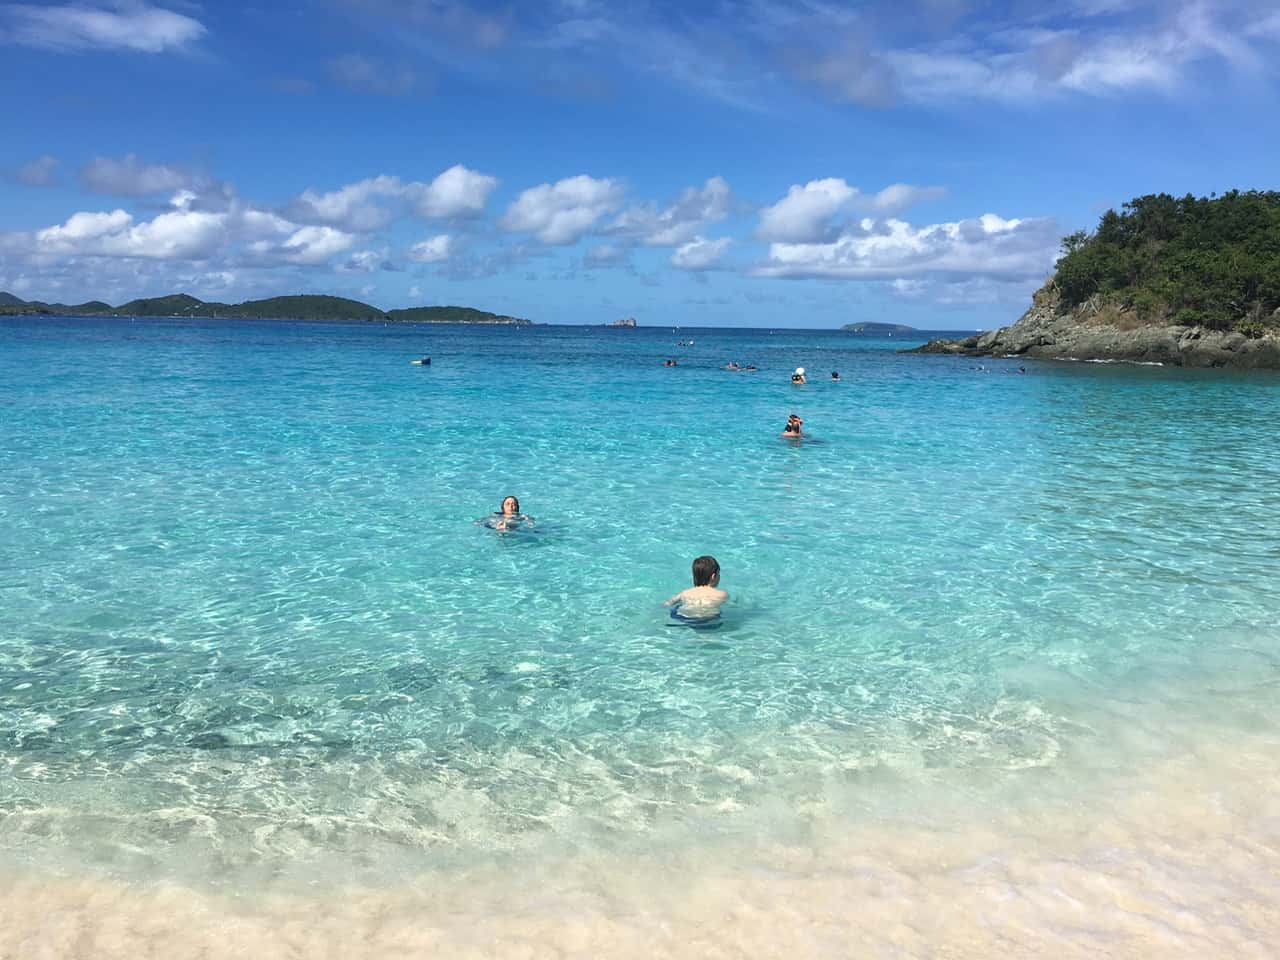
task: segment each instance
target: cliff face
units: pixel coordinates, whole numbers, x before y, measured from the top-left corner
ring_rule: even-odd
[[[958,341],[935,340],[910,352],[958,354],[967,356],[1026,357],[1040,359],[1103,360],[1155,363],[1191,367],[1280,368],[1280,338],[1274,331],[1255,338],[1239,332],[1210,330],[1202,327],[1143,323],[1131,315],[1103,310],[1092,313],[1088,305],[1062,313],[1057,298],[1042,290],[1029,310],[1014,324]],[[1280,309],[1271,317],[1271,330],[1280,329]]]

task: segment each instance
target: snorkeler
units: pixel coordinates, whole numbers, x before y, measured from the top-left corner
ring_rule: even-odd
[[[493,529],[502,532],[509,532],[521,527],[532,529],[534,525],[534,518],[521,513],[519,501],[515,496],[509,495],[503,499],[500,510],[492,514],[481,522]]]
[[[665,601],[664,605],[671,608],[671,618],[695,623],[704,623],[718,619],[720,615],[720,607],[729,597],[727,591],[719,589],[720,571],[718,562],[713,556],[706,555],[696,558],[692,563],[693,587],[682,591]]]
[[[803,435],[802,430],[803,420],[793,413],[789,415],[781,437],[791,439],[800,439]]]
[[[794,385],[802,385],[806,384],[805,371],[804,367],[797,367],[791,377],[791,383]]]

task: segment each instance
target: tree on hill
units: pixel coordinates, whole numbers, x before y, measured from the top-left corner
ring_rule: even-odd
[[[1075,307],[1097,298],[1148,319],[1259,334],[1280,307],[1280,192],[1232,191],[1221,196],[1176,198],[1166,193],[1139,197],[1124,204],[1120,213],[1108,209],[1092,234],[1076,233],[1064,238],[1054,283],[1066,306]]]

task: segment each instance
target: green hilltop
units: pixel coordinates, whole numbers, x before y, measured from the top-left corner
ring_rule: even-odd
[[[1086,307],[1091,315],[1125,315],[1132,322],[1198,325],[1211,330],[1232,330],[1257,337],[1276,325],[1280,301],[1280,191],[1232,191],[1219,196],[1201,197],[1158,194],[1136,198],[1123,205],[1121,212],[1107,210],[1092,233],[1081,231],[1064,238],[1056,272],[1041,295],[1057,295],[1064,310]]]
[[[531,321],[467,307],[446,306],[409,308],[387,312],[369,304],[346,298],[321,295],[284,296],[232,304],[202,301],[187,294],[176,294],[162,297],[136,299],[115,307],[97,300],[75,305],[23,300],[9,293],[0,292],[0,315],[29,314],[72,316],[116,316],[251,319],[292,319],[338,321],[349,320],[374,321],[528,325]]]

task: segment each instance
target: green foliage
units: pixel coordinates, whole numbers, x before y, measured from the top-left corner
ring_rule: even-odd
[[[1120,298],[1144,318],[1153,318],[1166,309],[1178,324],[1201,324],[1214,329],[1235,329],[1250,316],[1268,315],[1280,306],[1280,192],[1233,191],[1214,198],[1160,194],[1137,198],[1123,205],[1122,212],[1106,211],[1093,235],[1073,234],[1063,239],[1063,255],[1057,264],[1056,284],[1066,306],[1079,306],[1099,294],[1105,299]]]

